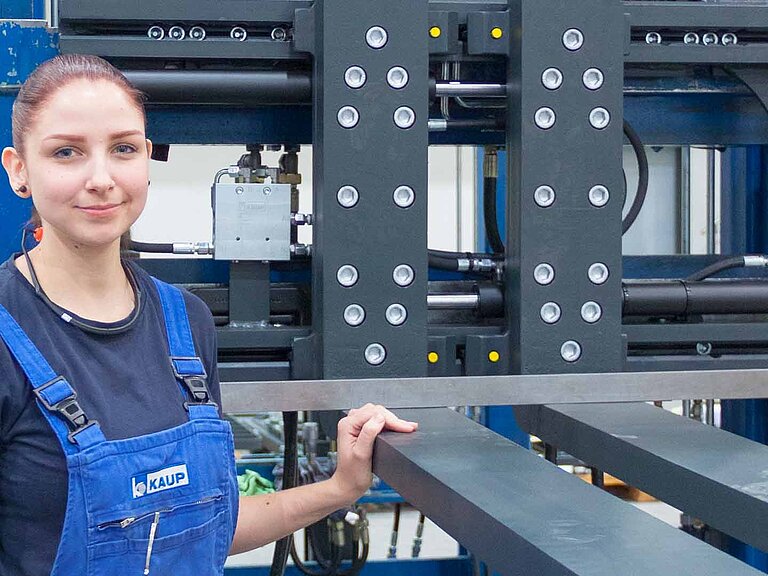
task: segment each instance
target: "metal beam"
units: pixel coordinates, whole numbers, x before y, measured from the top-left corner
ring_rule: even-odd
[[[768,398],[768,369],[742,370],[682,371],[585,374],[549,374],[460,377],[398,378],[232,382],[222,384],[223,407],[227,413],[244,413],[256,411],[316,410],[334,410],[350,408],[369,402],[400,408],[470,405],[524,405],[566,403],[626,402],[691,398]]]
[[[530,406],[515,410],[523,428],[588,463],[608,472],[674,506],[741,540],[764,550],[768,550],[768,447],[710,426],[705,425],[647,404]]]
[[[614,576],[618,574],[699,575],[705,565],[707,574],[732,576],[761,573],[735,559],[554,467],[543,459],[449,409],[398,411],[399,416],[420,422],[420,429],[412,434],[385,433],[376,441],[374,471],[411,503],[475,554],[493,570],[504,576],[559,575]]]

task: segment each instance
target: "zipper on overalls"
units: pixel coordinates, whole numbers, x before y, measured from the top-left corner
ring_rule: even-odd
[[[99,524],[97,527],[100,531],[108,528],[118,527],[124,529],[138,521],[142,520],[155,514],[155,512],[151,512],[135,517],[127,517],[123,519]],[[217,494],[218,495],[209,496],[193,502],[159,510],[160,513],[168,513],[191,506],[201,505],[204,504],[221,499],[223,495]]]
[[[161,512],[155,512],[153,521],[151,525],[150,530],[148,545],[146,555],[145,566],[143,574],[146,576],[150,575],[150,564],[154,540],[159,522]]]

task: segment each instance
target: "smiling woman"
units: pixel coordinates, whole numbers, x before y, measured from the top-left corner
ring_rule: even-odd
[[[339,423],[337,471],[329,481],[272,494],[238,499],[232,431],[219,412],[220,390],[217,372],[215,330],[211,313],[202,301],[187,292],[152,278],[135,263],[120,258],[120,239],[140,215],[146,202],[151,144],[145,137],[145,119],[141,96],[111,64],[92,56],[62,55],[40,66],[23,85],[13,111],[14,147],[2,150],[2,162],[16,195],[32,199],[44,231],[37,246],[0,264],[0,576],[171,574],[221,575],[227,553],[247,550],[280,538],[356,500],[370,485],[373,440],[384,427],[410,433],[417,425],[400,420],[382,407],[369,405],[352,412]],[[29,486],[43,487],[30,499]]]

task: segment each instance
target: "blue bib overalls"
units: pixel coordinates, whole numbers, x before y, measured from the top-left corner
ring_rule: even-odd
[[[52,572],[52,576],[220,575],[233,537],[238,511],[238,497],[232,432],[229,424],[219,417],[216,405],[210,402],[202,361],[196,356],[183,296],[178,289],[155,279],[162,303],[172,367],[181,391],[179,399],[187,409],[190,421],[168,430],[123,440],[106,440],[97,421],[88,418],[81,408],[75,390],[63,377],[57,375],[5,308],[0,305],[0,335],[25,373],[33,389],[39,407],[54,431],[64,451],[68,469],[68,499],[60,544]]]

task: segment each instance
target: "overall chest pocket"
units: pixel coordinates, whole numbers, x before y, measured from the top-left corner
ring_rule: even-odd
[[[230,517],[226,500],[219,489],[192,500],[172,502],[155,510],[143,510],[135,516],[118,517],[100,523],[90,529],[91,535],[88,551],[88,576],[126,576],[137,575],[168,576],[182,574],[195,574],[199,576],[210,576],[222,574],[231,532]]]

